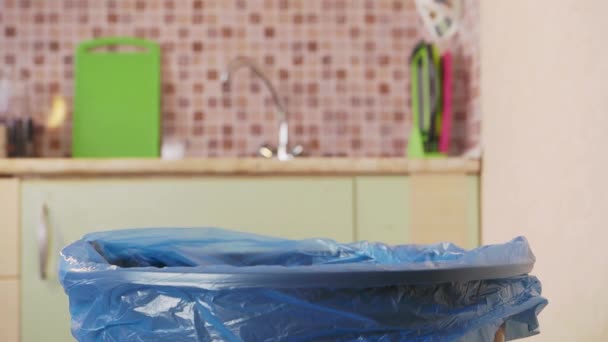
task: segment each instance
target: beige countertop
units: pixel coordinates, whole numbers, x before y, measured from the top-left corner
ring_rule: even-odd
[[[455,158],[410,160],[403,158],[303,158],[288,161],[269,160],[258,158],[201,158],[169,161],[157,159],[0,159],[0,176],[29,176],[38,177],[87,176],[192,176],[200,175],[235,176],[326,175],[405,175],[415,173],[453,173],[476,174],[480,173],[480,160]]]

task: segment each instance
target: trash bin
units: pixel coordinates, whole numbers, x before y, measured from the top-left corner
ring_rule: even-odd
[[[541,295],[541,284],[536,277],[528,275],[535,260],[526,240],[520,237],[505,244],[486,246],[467,251],[451,244],[390,246],[378,243],[361,242],[345,244],[323,239],[288,240],[213,228],[137,229],[92,233],[61,251],[60,280],[69,298],[73,336],[80,341],[486,341],[493,341],[499,327],[507,340],[530,336],[538,332],[537,316],[548,302]]]

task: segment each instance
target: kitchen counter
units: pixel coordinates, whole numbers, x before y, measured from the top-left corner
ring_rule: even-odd
[[[289,161],[270,160],[259,158],[199,158],[169,161],[157,159],[0,159],[0,176],[16,176],[51,177],[74,176],[188,176],[202,175],[233,176],[328,175],[405,175],[418,173],[441,174],[459,173],[464,174],[480,174],[480,161],[460,158],[424,159],[409,160],[404,158],[302,158]]]

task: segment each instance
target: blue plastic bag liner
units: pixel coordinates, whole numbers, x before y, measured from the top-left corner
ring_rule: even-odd
[[[364,242],[345,244],[323,239],[289,240],[213,228],[174,229],[138,229],[92,233],[61,251],[60,280],[70,300],[73,335],[80,341],[419,341],[492,341],[497,329],[504,323],[507,341],[538,333],[537,315],[548,302],[541,295],[541,285],[537,278],[526,274],[532,269],[535,259],[524,237],[517,238],[506,244],[486,246],[467,251],[452,244],[388,246],[384,244]]]

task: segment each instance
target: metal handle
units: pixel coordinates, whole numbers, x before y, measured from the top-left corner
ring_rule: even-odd
[[[42,209],[38,231],[38,241],[39,263],[39,272],[40,279],[45,280],[48,278],[47,273],[49,253],[49,222],[48,207],[46,203],[43,203]]]

